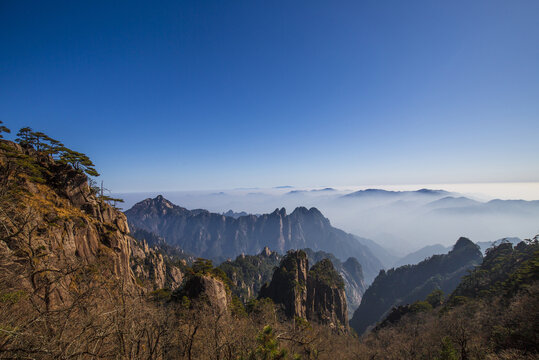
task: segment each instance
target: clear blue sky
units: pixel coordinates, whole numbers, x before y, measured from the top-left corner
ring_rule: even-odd
[[[287,185],[299,186],[494,181],[539,181],[539,1],[252,1],[5,1],[0,2],[0,119],[13,130],[28,125],[90,155],[101,172],[108,188],[117,191],[177,190]]]

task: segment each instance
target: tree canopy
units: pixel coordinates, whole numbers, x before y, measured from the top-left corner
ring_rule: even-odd
[[[65,147],[63,143],[50,137],[42,132],[33,131],[30,127],[22,127],[17,134],[16,142],[25,147],[30,147],[36,150],[38,153],[51,156],[60,163],[69,165],[76,170],[87,175],[96,177],[100,175],[95,168],[95,166],[88,156],[84,154]]]
[[[1,120],[0,122],[0,139],[4,138],[3,137],[2,133],[9,133],[11,132],[10,129],[3,125],[2,126],[3,122]]]

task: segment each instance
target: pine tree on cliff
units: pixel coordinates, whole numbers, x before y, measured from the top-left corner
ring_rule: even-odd
[[[31,146],[33,141],[33,137],[32,134],[33,130],[29,127],[22,127],[17,134],[17,138],[14,140],[22,146]]]
[[[0,139],[4,138],[3,137],[2,133],[11,133],[10,129],[3,125],[2,126],[3,122],[1,120],[0,123]]]
[[[100,175],[95,168],[95,166],[88,156],[82,153],[70,149],[66,147],[60,142],[41,132],[35,132],[29,127],[23,127],[18,131],[16,140],[21,146],[34,148],[39,153],[52,156],[53,158],[61,163],[71,165],[76,170],[87,175],[96,177]]]
[[[60,162],[62,163],[71,165],[74,169],[85,174],[96,177],[100,175],[96,170],[93,163],[88,156],[82,153],[74,151],[70,149],[63,147],[62,152],[60,156]]]

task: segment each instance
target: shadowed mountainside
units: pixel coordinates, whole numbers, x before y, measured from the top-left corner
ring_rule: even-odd
[[[290,319],[300,318],[327,325],[331,328],[346,331],[348,327],[346,298],[344,292],[344,282],[329,259],[324,259],[318,262],[309,270],[307,254],[302,250],[288,252],[275,270],[270,283],[263,286],[258,298],[269,298],[282,307],[285,316]]]
[[[357,241],[355,236],[333,227],[328,220],[315,208],[298,207],[291,214],[287,214],[285,208],[277,209],[271,214],[241,216],[237,218],[229,217],[204,210],[195,210],[191,211],[173,204],[159,195],[153,199],[146,199],[125,212],[130,223],[134,227],[154,233],[161,237],[170,245],[176,245],[188,252],[203,257],[219,260],[236,256],[241,253],[250,254],[259,254],[266,246],[281,253],[291,249],[310,248],[316,251],[321,250],[332,253],[338,258],[344,260],[354,256],[362,266],[366,283],[370,282],[383,266],[369,248]]]
[[[240,255],[234,260],[229,260],[220,264],[219,268],[225,272],[232,284],[231,289],[244,303],[253,298],[257,297],[260,290],[263,285],[270,282],[274,271],[282,259],[282,255],[271,251],[266,247],[259,255]],[[316,252],[308,248],[303,250],[307,255],[310,264],[314,264],[324,259],[329,259],[332,263],[335,269],[343,279],[348,308],[348,314],[350,318],[357,307],[358,307],[366,288],[361,266],[357,260],[351,257],[343,263],[332,254],[321,251]]]
[[[482,256],[478,246],[466,238],[460,238],[449,253],[444,255],[435,255],[415,265],[404,266],[386,271],[382,270],[373,283],[364,294],[363,300],[350,322],[351,325],[360,335],[369,327],[381,320],[393,306],[410,303],[423,299],[434,290],[438,288],[447,293],[453,291],[467,271],[481,262]]]

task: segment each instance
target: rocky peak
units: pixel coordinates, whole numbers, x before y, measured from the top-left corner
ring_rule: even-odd
[[[447,254],[434,255],[417,264],[403,266],[385,271],[381,270],[378,276],[365,293],[360,305],[350,321],[350,325],[360,334],[380,321],[389,310],[394,306],[409,304],[423,299],[435,289],[440,289],[445,293],[450,293],[455,289],[463,276],[482,261],[482,255],[478,246],[466,238],[459,238],[451,251]]]
[[[282,217],[287,217],[286,210],[284,207],[280,209],[278,208],[277,208],[270,214],[275,216],[277,216],[275,215]]]
[[[327,325],[332,328],[344,331],[347,327],[348,321],[347,304],[343,279],[335,269],[332,263],[329,259],[323,259],[312,267],[308,274],[307,287],[307,319],[319,323]]]
[[[154,206],[158,198],[141,201],[125,212],[133,227],[151,232],[161,237],[170,245],[178,246],[188,252],[200,257],[218,260],[234,257],[241,253],[251,254],[258,253],[266,246],[281,253],[291,249],[309,248],[326,251],[341,259],[346,259],[351,256],[356,257],[362,265],[365,276],[368,282],[375,277],[382,265],[367,247],[358,242],[354,236],[331,226],[330,222],[315,208],[298,207],[288,216],[284,208],[278,209],[269,214],[252,215],[236,217],[229,217],[219,213],[212,213],[201,210],[188,210],[175,205],[171,208]]]
[[[268,248],[270,247],[265,246],[261,253],[259,254],[264,256],[266,257],[270,257],[272,255],[272,251]]]
[[[308,214],[309,210],[305,207],[304,206],[300,206],[300,207],[295,208],[291,215],[295,214],[296,215],[304,215]]]
[[[155,203],[168,208],[173,208],[174,206],[172,203],[165,199],[162,195],[158,195],[153,201]]]
[[[125,212],[137,213],[155,216],[155,215],[159,214],[161,216],[169,214],[170,212],[177,213],[175,212],[181,213],[188,212],[188,210],[176,205],[166,199],[161,195],[159,195],[154,198],[148,198],[136,204],[130,209]]]
[[[361,265],[356,258],[352,257],[349,257],[343,264],[343,268],[349,273],[353,276],[358,279],[363,279],[364,275],[363,276],[363,271]]]
[[[174,298],[180,301],[184,295],[191,300],[200,301],[204,303],[220,313],[225,313],[231,303],[231,296],[226,286],[222,280],[209,275],[194,275],[189,277],[182,288],[174,294]]]
[[[263,286],[260,292],[259,298],[270,298],[277,304],[282,305],[285,315],[289,318],[293,318],[296,316],[303,318],[307,318],[306,313],[307,292],[306,290],[308,266],[308,261],[306,253],[301,250],[296,251],[289,251],[285,257],[281,261],[280,265],[274,272],[271,282]]]
[[[305,207],[298,207],[289,215],[293,217],[301,218],[314,223],[318,223],[324,226],[330,226],[330,223],[328,219],[324,217],[324,215],[316,208],[312,206],[309,210]]]
[[[468,247],[476,248],[478,246],[475,244],[469,239],[465,237],[460,237],[455,244],[453,248],[453,251]]]
[[[314,265],[309,272],[307,254],[302,250],[297,251],[289,251],[273,274],[271,282],[263,286],[258,298],[270,298],[277,304],[281,306],[286,317],[291,319],[298,317],[330,326],[335,329],[347,329],[347,306],[343,280],[329,259],[325,259]]]

